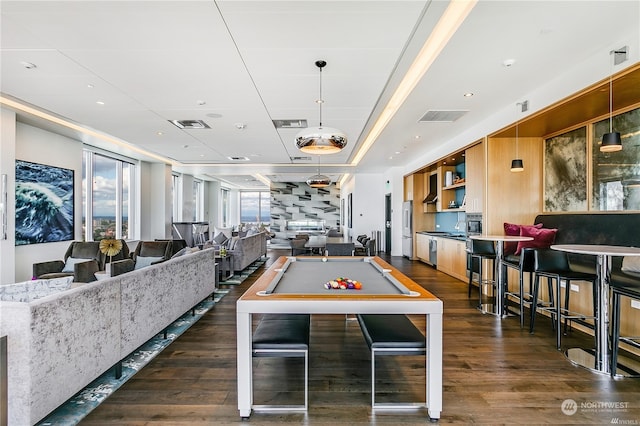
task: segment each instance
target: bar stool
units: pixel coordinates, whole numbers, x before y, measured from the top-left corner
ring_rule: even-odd
[[[533,333],[535,318],[537,309],[551,313],[552,324],[555,328],[557,349],[561,350],[561,323],[564,318],[564,333],[567,333],[567,320],[578,319],[582,320],[591,319],[597,321],[595,314],[596,310],[597,294],[596,282],[597,278],[596,274],[572,271],[568,260],[567,253],[549,249],[534,249],[534,265],[535,275],[533,288],[530,324],[530,333]],[[569,310],[570,289],[572,281],[589,281],[592,285],[594,307],[593,311],[594,315],[589,316],[581,313],[573,312]],[[539,283],[540,277],[547,277],[549,297],[549,305],[538,305]],[[566,282],[564,302],[564,308],[560,302],[561,290],[561,280]],[[552,280],[556,280],[555,291],[555,302],[554,299],[554,290],[552,284]]]
[[[622,342],[640,349],[640,336],[634,337],[621,336],[621,320],[620,316],[621,306],[621,297],[626,297],[636,300],[640,300],[640,273],[626,272],[612,273],[610,287],[612,294],[611,326],[612,332],[611,371],[611,375],[616,376],[618,365],[619,343]]]
[[[533,298],[532,294],[534,266],[534,248],[522,248],[520,255],[509,255],[504,258],[502,264],[505,269],[504,277],[507,277],[506,268],[517,269],[519,277],[519,287],[517,291],[509,291],[508,279],[505,280],[505,307],[508,307],[507,300],[509,296],[517,301],[519,305],[520,327],[524,328],[524,310],[525,306],[531,308]],[[525,292],[524,287],[524,272],[528,273],[529,279],[529,292]]]
[[[478,273],[479,304],[479,308],[482,308],[482,299],[483,291],[482,289],[484,284],[492,284],[494,288],[496,287],[495,276],[495,269],[492,265],[492,280],[483,280],[483,260],[491,260],[493,265],[496,260],[496,255],[495,246],[493,241],[479,240],[469,239],[470,244],[468,253],[467,266],[469,270],[468,297],[471,297],[471,293],[473,284],[473,274]]]

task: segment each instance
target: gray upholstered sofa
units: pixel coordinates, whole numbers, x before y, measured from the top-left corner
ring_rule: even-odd
[[[241,271],[249,265],[267,254],[267,236],[266,232],[259,232],[254,234],[238,238],[233,248],[228,250],[233,255],[234,271]]]
[[[9,424],[19,426],[35,424],[97,377],[117,364],[129,354],[208,296],[214,291],[216,273],[213,249],[196,252],[115,277],[80,285],[59,281],[54,288],[48,288],[43,281],[0,286],[0,310],[0,335],[8,335],[8,374]],[[24,287],[25,296],[18,295],[20,286]]]

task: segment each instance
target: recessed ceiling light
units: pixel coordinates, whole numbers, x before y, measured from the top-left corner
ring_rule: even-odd
[[[99,105],[104,105],[106,104],[102,101],[97,101],[95,102]]]
[[[157,133],[158,136],[162,136],[163,134],[163,132],[159,131]]]
[[[502,63],[504,67],[510,67],[514,65],[516,61],[515,59],[508,59],[504,60],[503,63]]]
[[[234,126],[239,130],[244,130],[246,128],[246,124],[242,123],[235,123]]]
[[[416,135],[415,138],[415,139],[419,139],[422,137],[420,135]]]
[[[470,97],[474,96],[474,93],[470,92],[466,92],[468,93],[464,93],[463,96],[466,97]]]
[[[94,85],[92,84],[87,84],[87,88],[92,89],[94,88]]]
[[[182,147],[186,149],[187,148],[190,146],[186,144],[182,146]]]
[[[393,152],[397,155],[398,155],[402,152],[398,151]]]
[[[197,103],[198,105],[203,106],[201,105],[206,105],[206,101],[202,100],[198,100]]]
[[[27,69],[33,69],[37,68],[37,65],[30,62],[24,61],[22,61],[19,63]]]

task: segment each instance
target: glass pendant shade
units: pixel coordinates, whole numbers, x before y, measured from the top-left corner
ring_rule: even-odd
[[[322,175],[318,173],[318,174],[314,175],[307,179],[306,183],[311,187],[314,188],[323,188],[327,187],[331,184],[331,180],[328,176]]]
[[[310,154],[331,154],[339,152],[346,146],[347,142],[346,135],[338,129],[326,127],[311,127],[299,132],[296,138],[296,146],[301,151]]]
[[[513,159],[511,163],[511,167],[510,171],[513,172],[521,172],[524,170],[523,161],[522,159]]]
[[[622,150],[621,136],[619,132],[612,132],[608,133],[605,133],[602,138],[602,142],[600,148],[600,152],[614,152]]]

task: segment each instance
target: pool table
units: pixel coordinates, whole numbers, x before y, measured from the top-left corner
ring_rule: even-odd
[[[362,313],[377,314],[422,314],[426,316],[426,392],[428,413],[431,420],[439,419],[442,408],[442,320],[443,306],[440,300],[409,278],[378,257],[282,257],[278,258],[237,301],[237,357],[238,407],[241,417],[246,418],[250,416],[252,408],[252,314],[278,313],[329,314],[357,314]],[[326,288],[324,284],[338,277],[347,277],[362,283],[362,289],[342,289]]]

